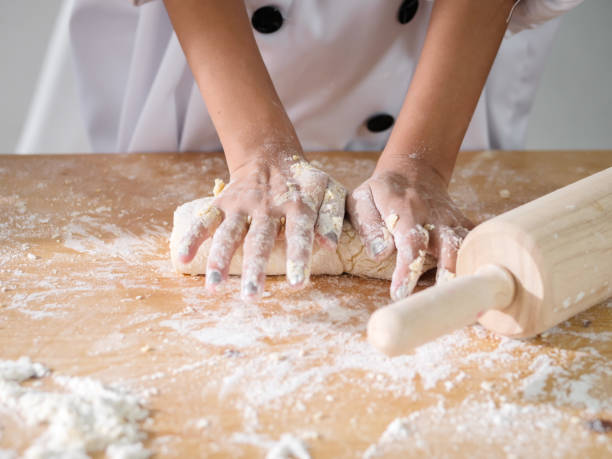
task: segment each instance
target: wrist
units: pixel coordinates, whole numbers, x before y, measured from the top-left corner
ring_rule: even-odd
[[[221,123],[217,128],[230,173],[242,166],[257,161],[263,161],[274,164],[280,164],[295,156],[302,160],[303,152],[298,137],[292,124],[281,105],[272,109],[261,108],[256,111],[251,111],[250,116],[244,116],[239,120],[234,119],[230,124]]]
[[[261,136],[246,144],[235,143],[234,141],[232,147],[224,149],[230,175],[243,168],[258,168],[262,166],[270,168],[287,168],[296,161],[304,159],[303,151],[297,138],[270,136]]]

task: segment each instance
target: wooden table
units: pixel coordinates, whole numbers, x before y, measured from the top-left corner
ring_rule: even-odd
[[[362,457],[367,448],[369,457],[611,457],[612,436],[597,419],[612,419],[612,301],[595,307],[533,340],[519,341],[497,338],[478,326],[469,327],[421,347],[410,355],[389,359],[367,346],[364,330],[370,312],[389,302],[387,282],[347,277],[318,277],[304,292],[288,293],[282,278],[268,280],[266,297],[256,305],[243,304],[238,298],[238,280],[232,279],[230,289],[217,298],[205,294],[202,277],[183,277],[172,270],[167,246],[174,208],[182,202],[210,194],[214,177],[227,178],[224,161],[219,154],[155,154],[139,155],[0,156],[0,286],[0,359],[15,359],[24,354],[62,374],[92,376],[106,383],[120,383],[135,393],[149,394],[146,403],[152,414],[142,428],[149,434],[146,446],[165,457],[260,457],[285,432],[304,440],[314,458]],[[612,165],[612,151],[573,151],[565,152],[462,152],[451,186],[452,194],[470,218],[478,222]],[[374,168],[376,153],[322,153],[309,156],[349,187],[355,187]],[[0,448],[22,450],[37,432],[0,420]],[[394,430],[382,435],[390,422],[399,417]],[[502,198],[499,191],[508,190],[509,196]]]

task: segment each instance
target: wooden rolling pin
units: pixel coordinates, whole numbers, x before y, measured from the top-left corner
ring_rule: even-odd
[[[458,254],[457,278],[447,283],[430,288],[376,311],[368,322],[368,338],[371,344],[389,355],[398,355],[439,336],[477,321],[489,330],[502,335],[519,338],[531,337],[612,296],[612,167],[505,213],[479,225],[467,236]]]

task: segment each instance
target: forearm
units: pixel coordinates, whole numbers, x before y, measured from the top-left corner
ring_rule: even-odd
[[[447,183],[450,179],[457,154],[506,29],[506,21],[514,0],[436,0],[422,53],[407,95],[393,131],[379,163],[381,168],[406,164],[416,157],[434,167]]]
[[[195,79],[199,87],[224,149],[230,170],[234,170],[254,155],[266,156],[269,151],[278,151],[278,147],[268,148],[269,144],[299,145],[295,132],[284,110],[259,52],[242,0],[164,0],[168,12]]]

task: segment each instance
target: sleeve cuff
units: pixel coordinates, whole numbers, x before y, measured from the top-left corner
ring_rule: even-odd
[[[555,18],[579,5],[584,0],[518,0],[511,14],[507,31],[512,35],[526,29],[531,29],[545,22]]]

